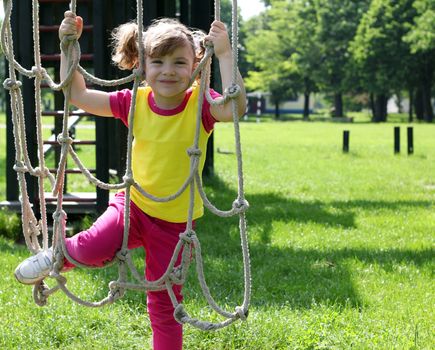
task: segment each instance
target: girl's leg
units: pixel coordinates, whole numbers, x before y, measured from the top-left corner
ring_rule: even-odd
[[[94,224],[89,230],[82,232],[71,238],[66,238],[66,248],[73,259],[85,265],[92,266],[103,266],[105,262],[112,260],[120,248],[122,244],[124,225],[123,219],[124,205],[124,193],[118,193],[112,201],[106,211]],[[25,284],[34,284],[47,276],[50,270],[52,262],[52,249],[46,251],[42,251],[35,255],[25,260],[17,266],[14,274],[18,281]],[[141,228],[140,224],[146,215],[132,203],[130,214],[130,229],[128,245],[129,248],[134,248],[142,245],[140,236]],[[72,268],[74,265],[65,258],[64,265],[65,270]]]
[[[179,240],[179,234],[185,230],[185,224],[179,224],[169,223],[158,219],[150,218],[152,224],[149,230],[146,230],[146,235],[144,244],[146,249],[146,278],[152,281],[161,277],[165,272],[173,254],[174,249]],[[147,292],[147,303],[153,334],[153,346],[154,350],[178,350],[182,349],[182,325],[175,320],[173,315],[174,309],[167,291],[151,291]],[[178,302],[182,302],[181,286],[174,286],[173,290],[177,298]],[[180,262],[181,256],[179,256],[176,266]]]
[[[124,227],[124,210],[125,194],[122,192],[117,194],[113,200],[112,199],[107,209],[88,230],[83,231],[72,237],[66,239],[66,249],[73,259],[85,265],[101,267],[107,262],[112,260],[121,247],[122,243]],[[142,245],[140,237],[140,216],[145,214],[131,202],[130,211],[130,229],[128,245],[129,248],[135,248]],[[75,265],[65,259],[64,268],[68,269]]]

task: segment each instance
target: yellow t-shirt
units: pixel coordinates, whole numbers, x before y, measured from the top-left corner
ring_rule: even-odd
[[[187,149],[193,146],[195,134],[199,87],[194,86],[190,95],[185,103],[185,107],[177,110],[175,114],[167,115],[156,113],[156,108],[151,108],[149,102],[154,100],[150,99],[151,87],[142,87],[138,89],[136,101],[133,130],[132,168],[134,180],[148,193],[157,197],[165,197],[175,194],[182,186],[190,174],[190,158],[187,153]],[[145,197],[133,187],[131,187],[131,198],[136,205],[148,215],[167,221],[178,223],[187,221],[190,195],[190,185],[179,197],[167,202],[156,202]],[[200,159],[199,170],[201,175],[204,166],[207,142],[212,130],[207,133],[200,119],[199,145],[198,146],[202,153]],[[196,187],[195,189],[193,220],[203,216],[203,202]]]

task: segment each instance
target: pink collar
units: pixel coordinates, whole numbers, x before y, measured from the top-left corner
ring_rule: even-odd
[[[151,91],[148,95],[148,103],[152,111],[157,114],[163,116],[172,116],[177,114],[183,111],[185,108],[190,97],[192,93],[192,89],[190,87],[186,92],[185,96],[181,104],[176,107],[172,109],[163,109],[157,106],[156,102],[155,101],[153,91]]]

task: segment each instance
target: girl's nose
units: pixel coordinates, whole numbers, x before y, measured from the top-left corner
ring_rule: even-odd
[[[171,64],[165,64],[163,67],[163,73],[167,75],[173,75],[175,73],[174,66]]]

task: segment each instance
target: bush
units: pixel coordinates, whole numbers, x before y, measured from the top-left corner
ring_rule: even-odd
[[[11,239],[17,242],[21,237],[22,233],[21,220],[18,214],[10,211],[5,208],[0,208],[0,236],[7,237],[5,238]]]
[[[75,220],[70,223],[71,224],[72,222],[72,233],[71,231],[67,232],[67,236],[71,236],[76,234],[84,230],[85,230],[89,229],[96,220],[97,216],[95,215],[86,215],[80,220]]]

